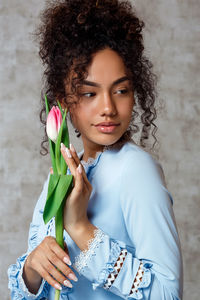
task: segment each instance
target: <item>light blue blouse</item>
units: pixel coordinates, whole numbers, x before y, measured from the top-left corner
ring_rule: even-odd
[[[95,159],[91,159],[88,163],[82,162],[89,180],[93,187],[88,206],[88,218],[98,229],[94,239],[90,241],[89,250],[82,252],[66,232],[63,234],[68,247],[73,270],[78,278],[77,282],[72,281],[73,288],[63,287],[61,294],[61,299],[78,300],[98,300],[127,299],[174,300],[182,299],[183,283],[183,274],[182,259],[180,243],[173,211],[173,199],[166,187],[161,165],[148,153],[131,142],[127,142],[119,149],[109,148],[102,152],[98,152]],[[23,266],[27,256],[47,235],[55,235],[54,224],[54,218],[45,226],[42,216],[47,194],[49,175],[35,208],[32,221],[30,225],[27,253],[18,258],[17,263],[10,266],[8,270],[9,282],[9,288],[11,292],[11,299],[15,300],[24,299],[54,299],[54,289],[44,279],[36,296],[28,292],[22,277]],[[114,271],[114,266],[122,249],[126,249],[127,253],[120,272],[109,289],[104,287],[109,274]],[[137,292],[129,295],[139,267],[142,261],[144,273]],[[83,149],[78,155],[82,157]]]

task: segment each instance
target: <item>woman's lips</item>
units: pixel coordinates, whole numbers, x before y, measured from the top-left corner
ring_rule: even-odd
[[[96,125],[97,130],[104,133],[110,133],[114,131],[117,126],[119,126],[119,124],[115,124],[117,125],[107,125],[109,126],[103,125]]]

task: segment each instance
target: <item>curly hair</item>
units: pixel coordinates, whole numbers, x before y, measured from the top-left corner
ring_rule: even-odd
[[[64,101],[68,107],[74,103],[70,101],[72,95],[76,95],[79,100],[78,84],[88,76],[87,69],[91,62],[93,54],[108,47],[117,52],[122,59],[126,69],[130,75],[134,96],[136,102],[133,109],[131,121],[129,127],[117,143],[123,143],[124,141],[131,140],[133,135],[140,131],[139,144],[142,148],[147,148],[147,143],[150,133],[154,139],[153,148],[157,142],[155,135],[158,127],[153,123],[157,116],[155,106],[157,76],[152,71],[153,64],[148,60],[144,54],[144,49],[142,31],[144,24],[136,15],[130,2],[117,0],[57,0],[48,3],[41,15],[41,22],[36,32],[40,47],[39,54],[45,67],[43,79],[44,79],[44,84],[41,97],[41,102],[42,106],[40,114],[40,120],[45,126],[46,120],[44,94],[48,97],[50,108],[57,103],[56,100]],[[71,93],[66,93],[66,81],[69,77],[71,70],[73,70],[75,75],[71,81]],[[40,152],[43,156],[49,152],[44,144],[48,141],[46,132],[41,145],[42,150]],[[136,120],[139,115],[140,119],[137,126]],[[77,137],[81,136],[80,132]]]

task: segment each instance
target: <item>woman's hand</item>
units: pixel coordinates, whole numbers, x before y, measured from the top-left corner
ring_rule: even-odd
[[[68,249],[65,243],[65,251],[58,245],[54,237],[48,236],[30,253],[26,260],[23,272],[23,278],[28,289],[32,293],[36,294],[41,284],[42,278],[48,282],[51,286],[57,289],[62,289],[60,284],[70,287],[72,287],[72,283],[65,278],[67,277],[73,280],[78,281],[73,271],[67,265],[67,264],[71,265]],[[57,271],[58,268],[61,272]]]
[[[88,202],[92,191],[92,186],[88,180],[87,176],[83,167],[80,162],[79,158],[73,146],[72,145],[70,150],[61,143],[61,152],[73,176],[73,181],[74,187],[72,191],[66,200],[64,211],[64,227],[70,236],[70,232],[79,228],[86,225],[89,221],[87,215]]]

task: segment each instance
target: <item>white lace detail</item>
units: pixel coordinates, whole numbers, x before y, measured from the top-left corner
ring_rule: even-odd
[[[127,249],[122,249],[118,258],[114,266],[114,268],[113,272],[110,273],[105,284],[104,284],[103,288],[108,290],[112,285],[117,277],[123,265],[125,259],[128,252]]]
[[[97,152],[96,153],[95,158],[89,157],[86,163],[84,160],[81,160],[82,165],[85,166],[89,166],[93,164],[96,160],[101,153],[102,155],[102,152],[101,151]]]
[[[112,149],[112,147],[110,146],[104,146],[103,150],[101,151],[96,152],[95,158],[89,157],[87,161],[87,162],[83,160],[80,160],[82,164],[84,167],[88,167],[94,164],[99,156],[100,155],[104,152],[110,149]]]
[[[49,236],[55,236],[55,217],[53,217],[49,222],[47,228],[47,230],[46,235]]]
[[[137,274],[136,275],[134,282],[129,295],[130,295],[136,292],[136,293],[138,292],[138,288],[142,279],[144,272],[143,268],[143,264],[141,261],[140,263]]]
[[[93,255],[95,255],[95,251],[106,235],[101,229],[98,228],[94,230],[94,237],[88,241],[88,249],[80,252],[80,254],[76,257],[75,258],[75,262],[73,266],[79,273],[80,275],[81,270],[85,267],[86,267],[88,262]]]
[[[26,260],[27,259],[29,254],[31,253],[29,252],[27,252],[27,256],[25,260],[22,262],[21,267],[19,274],[19,285],[21,289],[22,289],[24,293],[26,293],[28,297],[31,297],[31,299],[38,299],[38,295],[40,295],[44,287],[45,281],[44,279],[43,279],[39,289],[37,293],[37,295],[31,293],[26,286],[24,280],[22,276],[23,272],[23,270]],[[25,299],[23,298],[25,297],[21,298],[19,299]]]

